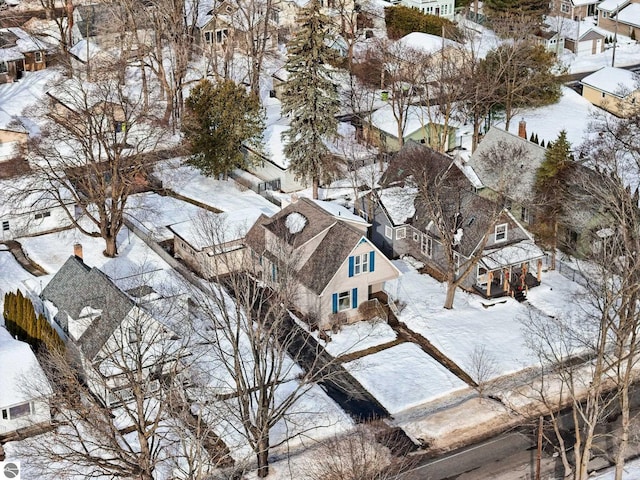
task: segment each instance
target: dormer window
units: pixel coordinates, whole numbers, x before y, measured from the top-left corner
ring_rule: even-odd
[[[499,242],[506,241],[507,239],[507,232],[508,226],[505,222],[505,224],[496,225],[495,230],[495,242]]]

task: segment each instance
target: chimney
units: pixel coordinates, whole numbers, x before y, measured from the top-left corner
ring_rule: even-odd
[[[525,120],[523,119],[521,119],[519,123],[518,132],[518,136],[522,138],[527,139],[526,124]]]
[[[292,204],[297,202],[299,199],[299,198],[298,194],[294,193],[293,193],[290,198],[290,200]]]
[[[75,243],[73,247],[74,251],[74,255],[81,260],[83,260],[83,248],[81,243]]]

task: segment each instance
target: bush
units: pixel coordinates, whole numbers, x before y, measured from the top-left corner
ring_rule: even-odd
[[[388,37],[391,39],[398,39],[412,32],[420,32],[434,35],[441,36],[444,28],[448,38],[459,38],[459,32],[456,26],[450,21],[444,18],[432,15],[424,14],[418,10],[402,6],[385,7],[385,19]]]

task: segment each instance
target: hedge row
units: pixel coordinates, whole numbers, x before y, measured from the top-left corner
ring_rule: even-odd
[[[442,36],[444,28],[446,38],[457,38],[459,34],[456,26],[450,21],[444,18],[438,16],[425,14],[418,10],[402,6],[385,7],[385,19],[388,37],[392,39],[398,39],[412,32],[419,32]]]

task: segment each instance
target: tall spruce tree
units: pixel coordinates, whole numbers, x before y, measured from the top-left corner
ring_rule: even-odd
[[[558,245],[558,232],[559,222],[567,207],[567,181],[572,169],[573,161],[570,142],[567,140],[566,131],[562,130],[555,142],[550,142],[545,153],[545,158],[536,173],[536,191],[541,212],[541,224],[538,232],[549,245],[552,252],[551,263],[551,269],[555,269],[556,252]]]
[[[246,143],[257,148],[261,141],[264,128],[264,115],[258,96],[247,91],[245,87],[229,80],[225,80],[215,85],[211,81],[204,79],[193,88],[186,102],[186,111],[183,121],[182,129],[189,146],[191,154],[188,163],[196,167],[204,174],[210,176],[226,176],[233,168],[243,167],[246,161],[240,148]]]
[[[339,108],[337,87],[331,78],[329,63],[336,58],[336,54],[327,44],[329,19],[319,11],[321,7],[319,0],[313,0],[300,11],[298,32],[288,46],[288,59],[285,67],[289,74],[282,100],[282,114],[290,116],[290,128],[281,136],[285,143],[284,152],[290,163],[290,167],[298,180],[312,183],[313,191],[313,198],[318,198],[318,190],[320,182],[329,180],[334,169],[333,158],[325,142],[333,139],[337,133],[337,121],[335,117]]]

